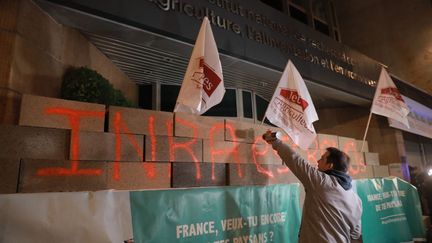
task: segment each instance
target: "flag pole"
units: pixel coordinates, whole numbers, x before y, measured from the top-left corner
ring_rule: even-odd
[[[366,128],[363,138],[362,142],[361,151],[359,152],[363,152],[364,147],[365,143],[366,136],[367,134],[371,119],[372,114],[371,110],[370,112]]]
[[[365,131],[362,142],[361,151],[359,152],[363,152],[364,147],[365,143],[365,141],[367,134],[371,119],[372,114],[372,110],[371,108],[370,113],[368,119],[367,125]],[[383,68],[388,68],[388,66],[382,63],[378,62],[379,65]],[[372,102],[372,107],[373,105],[373,100]]]
[[[266,114],[270,105],[271,102],[273,98],[272,96],[271,100],[270,100],[265,112],[263,118],[261,122],[261,126],[262,126],[266,118]],[[275,92],[278,87],[279,81],[275,89]]]
[[[273,96],[271,100],[270,100],[265,112],[263,118],[261,122],[261,126],[262,126],[266,118],[266,114],[270,105],[271,102],[273,98]],[[278,86],[278,84],[275,89],[276,90]]]

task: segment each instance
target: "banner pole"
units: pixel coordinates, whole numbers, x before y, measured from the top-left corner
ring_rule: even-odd
[[[265,118],[266,120],[266,116],[265,114],[261,122],[261,127],[263,125]]]
[[[363,152],[365,141],[368,130],[370,123],[372,114],[371,110],[369,116],[366,129],[363,137],[361,151],[359,152]]]

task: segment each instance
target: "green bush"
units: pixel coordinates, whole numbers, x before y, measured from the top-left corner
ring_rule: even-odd
[[[85,67],[70,69],[64,74],[61,90],[61,98],[65,99],[109,105],[123,106],[132,107],[131,103],[127,100],[121,91],[113,88],[112,84],[96,71]]]

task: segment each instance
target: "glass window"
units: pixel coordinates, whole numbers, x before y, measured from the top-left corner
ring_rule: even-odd
[[[295,19],[307,25],[308,25],[308,19],[307,14],[303,11],[299,9],[292,5],[290,5],[289,8],[290,16]]]
[[[242,91],[243,109],[243,116],[246,118],[253,118],[252,103],[252,96],[251,92],[247,91]]]
[[[330,2],[331,10],[331,15],[333,20],[333,24],[336,28],[337,26],[337,20],[336,13],[333,2]]]
[[[321,22],[320,20],[314,19],[314,25],[316,30],[324,34],[329,36],[330,34],[329,26],[325,23]]]
[[[202,115],[211,116],[236,117],[237,117],[236,96],[236,89],[227,89],[223,99],[219,104],[211,108],[206,112]],[[161,84],[160,109],[162,111],[173,112],[181,86],[175,85],[167,85]]]
[[[260,1],[280,11],[283,11],[283,4],[282,0],[262,0]]]
[[[311,3],[313,15],[317,18],[324,22],[328,23],[329,22],[327,16],[328,16],[327,13],[328,1],[324,0],[312,0]]]
[[[339,34],[337,30],[334,31],[334,36],[336,41],[340,41]]]
[[[180,86],[176,85],[161,85],[160,107],[161,112],[162,111],[173,112],[177,99],[180,90]]]
[[[268,101],[257,95],[255,95],[256,106],[256,110],[257,120],[261,122],[264,116],[269,103]],[[266,118],[264,122],[271,125],[271,124]]]
[[[232,117],[237,117],[237,109],[236,94],[236,90],[234,89],[226,89],[226,91],[221,103],[211,108],[206,112],[202,115],[209,116],[213,116]]]
[[[152,108],[153,94],[153,85],[151,84],[147,84],[145,85],[139,85],[139,107],[145,109],[150,109],[150,111],[153,107]]]

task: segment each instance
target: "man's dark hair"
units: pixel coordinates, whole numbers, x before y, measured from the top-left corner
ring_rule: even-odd
[[[336,148],[332,147],[329,147],[325,149],[329,152],[329,156],[327,158],[327,163],[332,163],[333,165],[333,169],[339,171],[345,172],[346,173],[348,171],[350,163],[350,158],[347,154],[340,150]]]

